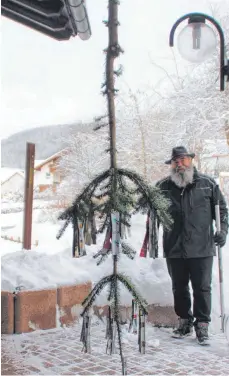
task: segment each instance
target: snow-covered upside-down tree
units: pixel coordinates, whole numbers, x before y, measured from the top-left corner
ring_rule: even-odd
[[[168,211],[169,202],[165,199],[157,188],[149,186],[142,177],[135,172],[118,167],[116,159],[116,129],[115,106],[115,95],[117,91],[114,85],[114,77],[120,75],[120,70],[114,70],[114,60],[123,52],[118,42],[118,0],[109,0],[108,13],[108,21],[103,21],[109,30],[109,44],[105,51],[106,55],[105,81],[102,86],[103,92],[107,99],[108,114],[100,119],[96,130],[109,125],[109,146],[108,151],[110,155],[110,168],[95,177],[76,198],[70,207],[58,217],[66,221],[58,236],[59,238],[69,223],[85,222],[95,214],[99,220],[98,232],[105,232],[105,238],[103,248],[95,256],[100,264],[111,253],[113,260],[113,273],[101,279],[94,287],[82,304],[83,308],[82,316],[84,317],[81,338],[84,344],[84,350],[89,352],[89,312],[96,298],[104,288],[108,287],[109,314],[107,332],[107,348],[112,355],[114,351],[115,333],[117,333],[117,338],[122,365],[122,373],[126,375],[126,370],[121,338],[121,328],[120,289],[121,285],[128,289],[138,305],[141,317],[147,314],[147,303],[140,295],[127,276],[118,272],[118,261],[121,252],[130,258],[134,258],[135,252],[126,242],[122,241],[122,232],[123,226],[130,226],[130,219],[132,214],[138,212],[150,212],[152,221],[152,242],[155,254],[157,253],[157,234],[156,217],[167,229],[172,223]],[[101,119],[109,118],[107,122],[101,124]]]

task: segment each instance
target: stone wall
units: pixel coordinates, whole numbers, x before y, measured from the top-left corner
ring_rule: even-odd
[[[82,310],[81,303],[88,295],[92,288],[91,281],[83,284],[68,286],[63,286],[53,289],[30,291],[21,291],[15,294],[3,291],[1,293],[1,300],[2,304],[1,313],[2,323],[1,327],[2,334],[25,333],[40,329],[50,329],[58,327],[70,326],[78,321]],[[146,320],[156,326],[165,326],[172,327],[177,324],[177,319],[172,306],[148,305],[148,314]],[[108,305],[103,306],[93,305],[93,312],[97,317],[105,322],[107,314]],[[121,319],[123,323],[128,322],[131,317],[131,307],[127,305],[121,307]]]
[[[88,283],[70,286],[63,286],[56,289],[21,291],[15,294],[3,291],[1,293],[1,330],[2,334],[23,333],[30,332],[39,329],[50,329],[74,323],[79,319],[81,308],[81,304],[91,290],[92,286],[91,282],[86,282]]]

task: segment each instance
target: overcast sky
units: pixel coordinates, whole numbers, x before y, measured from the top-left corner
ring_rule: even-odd
[[[2,17],[2,96],[1,115],[2,125],[1,138],[4,138],[16,132],[37,126],[68,123],[79,121],[90,121],[95,116],[104,113],[104,99],[100,94],[100,88],[103,78],[105,57],[102,51],[107,45],[107,30],[102,23],[102,20],[107,19],[107,0],[87,0],[88,12],[93,36],[87,41],[82,41],[77,37],[65,42],[58,42],[28,28]],[[157,82],[160,76],[160,72],[150,64],[149,57],[172,72],[174,68],[172,61],[171,50],[168,45],[168,37],[171,27],[177,18],[188,12],[196,11],[210,13],[210,5],[225,4],[229,5],[229,0],[122,0],[119,9],[121,26],[119,30],[119,37],[120,45],[125,49],[125,54],[119,59],[125,69],[123,79],[133,89]]]

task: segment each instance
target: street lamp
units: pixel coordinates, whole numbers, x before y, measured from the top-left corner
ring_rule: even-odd
[[[217,40],[215,32],[210,26],[206,24],[206,20],[215,26],[219,35],[220,41],[220,90],[223,91],[225,84],[225,76],[227,77],[227,81],[229,81],[229,62],[226,58],[225,44],[223,31],[220,25],[214,18],[202,13],[189,13],[179,18],[175,23],[170,31],[169,42],[170,47],[174,47],[174,35],[176,30],[180,23],[187,19],[188,19],[188,24],[181,31],[178,36],[177,43],[179,52],[183,58],[191,62],[202,62],[211,56],[216,49]]]

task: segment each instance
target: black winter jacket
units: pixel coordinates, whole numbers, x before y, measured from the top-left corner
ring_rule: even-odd
[[[168,258],[194,258],[211,256],[215,255],[216,251],[213,236],[214,235],[213,222],[215,218],[214,196],[213,196],[216,183],[211,177],[201,174],[195,168],[193,183],[188,185],[184,188],[180,188],[168,177],[160,181],[156,184],[162,191],[165,196],[170,199],[171,203],[169,210],[174,222],[169,230],[164,230],[163,235],[163,242],[164,256]],[[228,233],[228,212],[225,199],[220,191],[220,208],[221,230]]]

